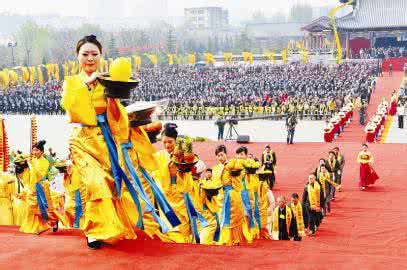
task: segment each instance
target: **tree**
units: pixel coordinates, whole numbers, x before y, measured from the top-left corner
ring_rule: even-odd
[[[168,31],[166,43],[166,48],[168,53],[172,53],[170,54],[176,53],[176,46],[177,41],[174,29],[170,28]]]
[[[119,52],[117,48],[116,41],[116,40],[112,33],[110,40],[109,41],[108,52],[108,57],[111,58],[115,58],[119,56]]]

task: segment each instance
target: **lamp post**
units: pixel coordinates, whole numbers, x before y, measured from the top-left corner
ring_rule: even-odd
[[[12,59],[12,63],[13,67],[16,65],[15,60],[14,52],[14,48],[17,47],[17,42],[9,42],[8,45],[9,48],[11,48]]]

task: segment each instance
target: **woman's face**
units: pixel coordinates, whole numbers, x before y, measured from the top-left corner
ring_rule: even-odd
[[[92,43],[84,43],[86,44],[82,45],[79,51],[78,58],[80,69],[83,70],[86,74],[90,75],[96,71],[98,67],[100,61],[100,57],[101,57],[99,48],[94,44]]]
[[[38,158],[42,158],[41,157],[43,153],[42,151],[35,147],[32,149],[32,155],[33,153],[34,157]]]
[[[168,153],[172,153],[173,152],[175,148],[175,144],[176,140],[173,138],[165,136],[163,136],[162,141],[165,148]]]
[[[364,145],[362,148],[365,152],[366,151],[368,150],[368,147]]]
[[[226,162],[227,158],[227,157],[226,153],[222,152],[219,152],[216,157],[217,157],[217,161],[221,164],[224,164]]]

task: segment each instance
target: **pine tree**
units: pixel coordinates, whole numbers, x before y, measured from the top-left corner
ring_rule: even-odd
[[[119,52],[117,48],[116,41],[116,40],[113,35],[112,35],[109,42],[108,51],[108,57],[111,58],[115,58],[119,56]]]

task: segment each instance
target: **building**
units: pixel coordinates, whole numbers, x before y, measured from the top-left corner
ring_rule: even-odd
[[[185,20],[185,24],[187,28],[192,29],[218,29],[227,28],[229,25],[229,11],[220,7],[200,7],[198,8],[188,8],[184,9]]]
[[[306,23],[290,22],[284,22],[282,23],[250,23],[246,25],[246,31],[247,37],[255,42],[258,47],[265,49],[278,49],[285,48],[290,41],[299,41],[303,40],[304,35],[301,30],[302,27],[306,25]]]
[[[407,46],[407,15],[406,17],[407,4],[407,0],[355,0],[351,12],[344,16],[335,19],[342,46],[346,49],[347,57],[351,53],[355,55],[359,54],[360,49],[369,49],[373,47],[389,47],[387,46],[400,47]],[[307,35],[308,44],[311,49],[320,47],[324,45],[322,41],[328,38],[333,45],[332,24],[327,17],[321,17],[302,28],[308,32]]]

